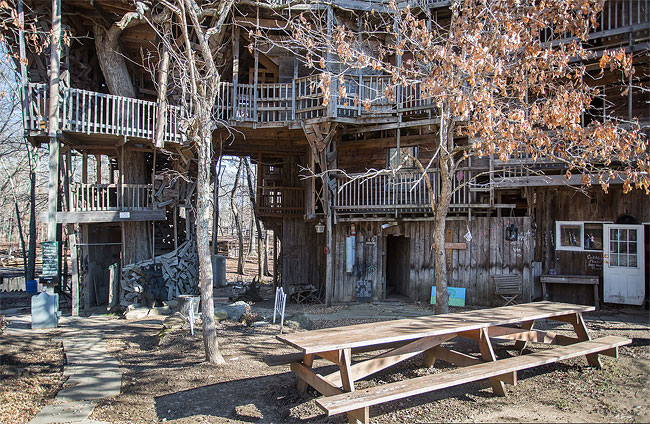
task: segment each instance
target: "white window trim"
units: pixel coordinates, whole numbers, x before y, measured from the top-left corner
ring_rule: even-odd
[[[556,251],[560,250],[565,251],[583,251],[584,241],[583,239],[584,235],[584,221],[556,221],[556,229],[555,233],[556,247]],[[561,226],[566,225],[576,226],[580,227],[579,246],[561,246]]]
[[[570,251],[593,252],[603,252],[604,249],[595,250],[593,249],[584,249],[584,224],[612,224],[614,221],[555,221],[555,251]],[[580,246],[560,246],[561,236],[560,226],[565,225],[580,226]]]

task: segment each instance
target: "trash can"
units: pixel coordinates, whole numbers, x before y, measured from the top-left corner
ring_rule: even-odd
[[[226,275],[226,260],[225,256],[221,255],[212,255],[213,284],[213,287],[223,287],[227,286]]]
[[[31,294],[35,294],[38,293],[38,284],[37,280],[28,280],[25,282],[26,286],[26,292]]]

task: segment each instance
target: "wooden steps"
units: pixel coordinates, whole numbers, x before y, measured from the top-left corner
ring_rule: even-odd
[[[579,356],[599,353],[610,356],[616,356],[618,347],[632,343],[630,339],[613,336],[608,336],[599,339],[577,343],[571,345],[548,349],[534,353],[498,360],[494,362],[487,362],[456,369],[442,373],[421,377],[327,397],[322,397],[316,400],[317,405],[330,415],[340,414],[391,401],[429,392],[502,375],[524,369],[531,368]]]

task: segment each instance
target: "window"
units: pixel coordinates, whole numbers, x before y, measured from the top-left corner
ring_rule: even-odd
[[[413,158],[417,157],[417,147],[414,146],[410,147],[402,147],[398,150],[397,148],[388,148],[388,164],[389,168],[394,169],[400,166],[400,164],[407,168],[411,168],[414,167],[415,163]]]
[[[610,266],[615,267],[629,267],[634,268],[638,266],[637,259],[637,229],[620,229],[610,228]]]
[[[556,221],[556,250],[583,251],[603,251],[603,227],[602,223],[594,222],[572,221]]]

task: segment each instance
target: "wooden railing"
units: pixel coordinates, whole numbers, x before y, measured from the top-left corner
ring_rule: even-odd
[[[430,211],[430,196],[426,181],[421,172],[415,171],[400,171],[394,174],[382,174],[369,178],[362,178],[358,175],[351,175],[349,180],[337,180],[337,189],[334,198],[334,206],[337,211],[351,213],[358,212],[369,213],[375,211],[416,212]],[[451,202],[451,207],[468,207],[471,203],[471,193],[466,183],[466,178],[470,178],[470,171],[466,169],[459,172],[454,179],[452,188],[453,192]],[[440,195],[440,174],[435,170],[427,171],[427,177],[431,182],[435,198]]]
[[[59,130],[79,133],[115,135],[148,139],[153,139],[155,134],[158,106],[154,102],[72,88],[64,88],[60,99],[59,118]],[[29,83],[25,90],[26,101],[25,128],[32,131],[42,131],[46,129],[48,124],[48,85],[41,83]],[[180,120],[182,115],[182,109],[177,106],[168,106],[166,117],[166,126],[163,138],[166,142],[182,142],[184,138],[179,129]]]
[[[650,22],[650,0],[608,0],[603,4],[603,8],[597,20],[597,26],[593,28],[589,35],[589,39],[592,40],[604,37],[613,37],[617,35],[630,32],[645,31],[645,38],[647,35]],[[539,39],[543,42],[550,42],[554,45],[562,44],[571,39],[577,39],[566,34],[556,34],[554,28],[548,28],[541,31]],[[601,48],[598,45],[594,48]]]
[[[151,184],[92,184],[76,183],[71,185],[70,208],[70,212],[93,211],[139,210],[153,209],[152,196],[152,188]]]
[[[301,216],[305,211],[304,189],[301,187],[280,187],[264,186],[258,188],[257,205],[259,216],[292,215]]]

